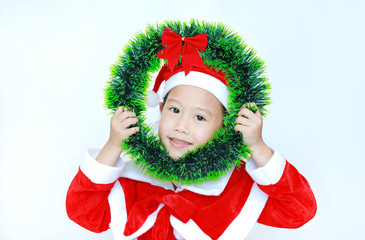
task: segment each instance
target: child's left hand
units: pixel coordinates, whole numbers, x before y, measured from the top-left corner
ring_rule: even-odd
[[[248,103],[247,106],[243,105],[240,111],[239,111],[237,119],[234,121],[238,124],[234,128],[235,131],[242,133],[242,137],[247,147],[251,150],[252,154],[252,158],[254,159],[258,166],[264,166],[270,159],[273,153],[272,153],[271,149],[267,146],[263,140],[262,136],[263,118],[259,110],[254,113],[249,109],[245,106],[257,107],[255,103]]]
[[[239,111],[237,119],[235,121],[237,124],[234,128],[235,131],[240,132],[242,133],[243,139],[247,147],[251,148],[260,144],[263,142],[262,135],[263,118],[259,110],[258,109],[255,113],[248,108],[249,106],[253,107],[257,107],[255,103],[249,103],[242,106],[240,111]]]

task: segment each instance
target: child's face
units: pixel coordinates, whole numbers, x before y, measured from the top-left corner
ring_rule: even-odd
[[[165,103],[160,105],[162,115],[159,127],[159,134],[163,145],[170,156],[175,159],[182,157],[188,150],[192,150],[201,145],[205,144],[216,132],[223,124],[223,106],[217,98],[209,92],[203,89],[197,87],[181,85],[172,89],[169,94]]]

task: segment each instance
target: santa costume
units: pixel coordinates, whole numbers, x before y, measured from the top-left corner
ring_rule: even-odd
[[[316,212],[316,200],[307,181],[280,153],[277,149],[273,149],[273,155],[267,164],[262,167],[257,167],[253,159],[245,159],[241,158],[239,166],[228,166],[226,172],[218,178],[193,183],[181,181],[163,181],[159,178],[152,177],[134,161],[126,157],[119,158],[117,164],[113,167],[101,164],[95,160],[99,153],[100,149],[89,149],[80,165],[79,170],[72,182],[67,194],[66,206],[68,215],[74,222],[87,229],[94,232],[101,232],[111,229],[116,240],[129,239],[163,240],[168,239],[221,239],[244,239],[248,234],[256,222],[275,227],[286,228],[298,228],[313,218]],[[162,81],[166,81],[164,96],[174,87],[181,85],[188,85],[200,87],[212,93],[222,104],[225,108],[229,108],[229,93],[226,89],[227,83],[221,72],[211,66],[200,67],[193,63],[186,72],[186,64],[190,58],[185,56],[185,67],[183,57],[176,67],[170,63],[164,66],[156,80],[155,89],[156,93]],[[163,58],[163,53],[157,55]]]

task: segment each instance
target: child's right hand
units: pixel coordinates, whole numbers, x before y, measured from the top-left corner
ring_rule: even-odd
[[[121,142],[127,139],[132,135],[138,132],[140,128],[136,127],[131,127],[130,129],[130,126],[137,123],[138,121],[134,112],[130,111],[124,107],[118,107],[111,119],[110,128],[110,135],[108,141],[108,142],[114,146],[117,146],[121,148]]]
[[[113,115],[111,119],[110,128],[110,134],[109,139],[96,158],[97,162],[111,166],[115,166],[118,159],[123,150],[121,144],[121,142],[125,140],[140,130],[136,127],[128,128],[132,125],[137,123],[138,121],[134,112],[129,111],[123,107],[118,107],[118,108]]]

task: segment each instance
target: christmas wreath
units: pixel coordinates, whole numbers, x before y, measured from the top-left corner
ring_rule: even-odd
[[[264,62],[257,57],[253,49],[248,47],[240,36],[222,24],[192,20],[188,23],[167,21],[161,24],[148,26],[145,32],[136,34],[129,42],[116,62],[111,68],[111,77],[105,90],[106,108],[114,110],[120,106],[124,106],[135,112],[138,118],[140,131],[123,142],[122,146],[131,157],[137,166],[148,175],[158,180],[184,184],[196,184],[207,181],[216,180],[227,173],[234,167],[239,167],[242,163],[242,159],[249,157],[250,151],[244,143],[240,134],[234,131],[235,120],[242,105],[249,102],[255,102],[259,111],[264,117],[267,112],[265,108],[270,102],[268,95],[269,84],[264,74]],[[167,28],[172,30],[182,37],[193,37],[199,34],[205,33],[208,39],[205,51],[200,51],[200,56],[206,66],[223,72],[227,80],[227,87],[229,91],[228,107],[223,122],[223,126],[207,143],[188,153],[178,160],[172,159],[165,150],[158,136],[145,121],[147,94],[148,87],[153,82],[151,75],[159,70],[165,62],[156,56],[165,48],[162,44],[162,35]]]

